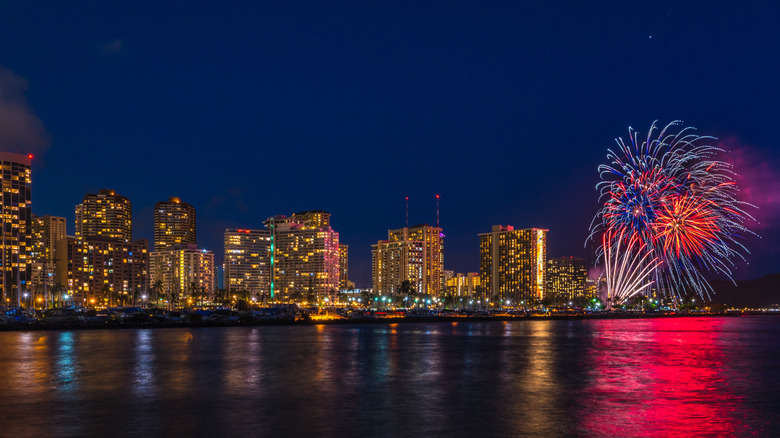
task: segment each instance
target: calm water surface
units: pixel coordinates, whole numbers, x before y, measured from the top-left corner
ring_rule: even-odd
[[[313,326],[0,333],[0,436],[42,436],[369,436],[780,436],[780,317],[745,317],[626,320],[539,321],[329,326]]]

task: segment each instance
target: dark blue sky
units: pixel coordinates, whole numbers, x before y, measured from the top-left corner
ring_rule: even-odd
[[[735,278],[750,278],[780,270],[778,160],[776,128],[780,115],[780,40],[778,6],[728,2],[553,2],[530,6],[520,2],[326,2],[104,2],[0,2],[0,119],[0,149],[34,150],[33,212],[66,216],[72,234],[73,209],[85,193],[111,187],[133,200],[136,238],[151,238],[153,204],[176,195],[197,207],[199,244],[222,256],[222,235],[226,227],[258,227],[270,215],[313,209],[328,209],[344,243],[350,244],[352,277],[361,286],[370,286],[370,245],[404,223],[404,196],[410,196],[410,223],[436,222],[434,193],[441,193],[441,222],[446,234],[445,266],[459,272],[478,271],[478,235],[494,224],[549,228],[549,256],[591,256],[583,245],[596,204],[597,166],[630,124],[645,134],[651,122],[679,119],[729,143],[751,200],[762,207],[757,229],[764,239],[748,239],[752,265],[739,267]],[[46,133],[33,120],[21,127],[13,120],[36,113]]]

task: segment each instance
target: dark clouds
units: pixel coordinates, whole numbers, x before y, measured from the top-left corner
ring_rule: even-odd
[[[48,135],[42,123],[29,104],[25,95],[28,85],[27,81],[6,68],[0,67],[0,150],[21,153],[37,153],[46,149],[49,144]]]

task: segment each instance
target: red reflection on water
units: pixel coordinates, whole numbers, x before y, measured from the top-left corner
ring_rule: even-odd
[[[594,341],[585,365],[589,367],[590,384],[586,386],[582,397],[583,409],[581,429],[589,435],[604,436],[689,436],[693,435],[732,436],[743,430],[742,423],[733,416],[740,404],[740,399],[731,392],[723,371],[723,352],[718,342],[723,320],[707,318],[661,318],[663,319],[593,321]]]

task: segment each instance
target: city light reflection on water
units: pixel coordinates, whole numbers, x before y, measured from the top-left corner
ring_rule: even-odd
[[[694,318],[627,320],[482,322],[399,324],[49,332],[0,332],[0,425],[7,436],[212,436],[239,435],[324,436],[564,436],[771,436],[780,434],[780,318]]]

